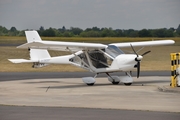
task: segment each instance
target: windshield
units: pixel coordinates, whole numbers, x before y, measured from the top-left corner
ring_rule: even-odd
[[[124,54],[124,52],[114,45],[108,45],[108,47],[106,49],[106,53],[107,53],[113,57],[114,58],[121,54]]]

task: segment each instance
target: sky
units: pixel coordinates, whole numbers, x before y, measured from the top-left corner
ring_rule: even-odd
[[[68,29],[71,27],[78,27],[82,29],[90,28],[95,27],[103,28],[105,27],[109,28],[110,27],[114,29],[133,29],[137,30],[146,29],[169,28],[172,27],[177,28],[180,23],[180,0],[0,0],[0,26],[3,26],[9,29],[13,26],[20,30],[31,29],[38,30],[42,25],[46,30],[50,27],[55,28],[62,28],[64,25]]]

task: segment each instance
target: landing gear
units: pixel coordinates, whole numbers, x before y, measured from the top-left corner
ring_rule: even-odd
[[[124,83],[124,85],[129,86],[133,83]]]
[[[82,79],[84,83],[85,83],[89,86],[93,86],[95,82],[95,79],[92,77],[83,77]]]
[[[115,85],[119,84],[119,82],[112,82],[113,85]]]
[[[93,83],[87,83],[88,86],[93,86],[95,84]]]
[[[119,84],[120,80],[118,76],[111,76],[107,73],[106,73],[108,76],[108,80],[114,85],[115,85]]]

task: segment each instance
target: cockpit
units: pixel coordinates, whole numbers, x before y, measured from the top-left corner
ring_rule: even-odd
[[[109,67],[112,63],[113,59],[117,57],[118,55],[123,54],[125,53],[117,47],[113,45],[108,45],[108,47],[104,49],[98,50],[92,50],[87,52],[89,56],[88,56],[90,59],[90,61],[94,67],[99,68],[105,68]],[[86,55],[85,53],[82,53],[78,55],[79,58],[76,57],[76,56],[70,59],[69,61],[73,62],[77,64],[79,64],[85,68],[88,68],[89,64],[90,65]]]
[[[105,50],[105,52],[114,58],[116,58],[118,55],[123,54],[124,54],[124,52],[116,46],[114,45],[108,45],[108,46]]]

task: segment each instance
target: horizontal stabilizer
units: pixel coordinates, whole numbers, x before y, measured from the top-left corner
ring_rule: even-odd
[[[7,59],[13,63],[27,63],[38,62],[38,60],[33,60],[21,59]]]

